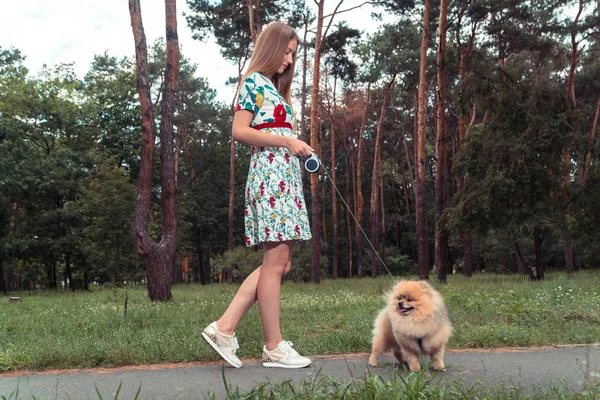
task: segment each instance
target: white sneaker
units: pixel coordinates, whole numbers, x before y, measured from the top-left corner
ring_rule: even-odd
[[[223,359],[235,368],[240,368],[243,364],[235,354],[239,347],[237,339],[235,335],[226,335],[219,332],[215,321],[205,328],[202,334],[203,337],[207,342]]]
[[[281,341],[274,350],[270,351],[263,347],[262,361],[264,367],[294,368],[302,368],[310,365],[312,361],[305,357],[301,356],[298,352],[293,349],[293,344],[288,341]]]

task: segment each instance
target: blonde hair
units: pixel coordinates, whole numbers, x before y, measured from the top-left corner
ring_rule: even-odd
[[[283,57],[287,51],[289,42],[294,39],[299,44],[299,38],[295,31],[289,26],[285,24],[277,22],[271,22],[259,35],[256,41],[253,51],[250,63],[238,86],[238,93],[241,86],[247,77],[256,72],[266,75],[272,75],[271,80],[277,90],[283,97],[290,107],[292,107],[291,96],[291,86],[294,74],[294,69],[296,62],[296,52],[293,53],[293,62],[282,74],[278,74],[278,70],[282,63]]]

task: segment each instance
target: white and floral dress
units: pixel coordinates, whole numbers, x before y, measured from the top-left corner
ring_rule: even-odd
[[[245,194],[245,242],[247,246],[253,246],[259,243],[311,239],[311,234],[300,174],[300,164],[298,158],[292,155],[287,148],[273,147],[259,147],[253,146]],[[237,110],[246,110],[255,114],[250,126],[268,134],[292,137],[297,137],[293,130],[295,118],[290,107],[276,89],[271,81],[260,73],[255,72],[244,81],[240,88]]]

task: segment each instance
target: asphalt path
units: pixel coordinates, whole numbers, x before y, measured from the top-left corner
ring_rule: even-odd
[[[260,360],[245,360],[242,368],[236,369],[219,362],[158,365],[112,369],[65,370],[61,371],[0,373],[0,399],[17,400],[17,390],[19,399],[114,399],[118,391],[118,399],[134,399],[139,390],[138,399],[205,399],[212,392],[217,400],[226,398],[225,380],[230,389],[246,393],[258,384],[268,382],[274,385],[287,382],[297,385],[320,379],[334,379],[341,383],[347,383],[354,378],[364,378],[369,374],[387,379],[399,369],[391,356],[381,356],[378,368],[367,365],[368,353],[323,357],[314,357],[311,367],[293,370],[262,367]],[[478,382],[489,386],[506,385],[527,390],[565,384],[578,391],[590,379],[600,379],[600,344],[532,348],[513,348],[490,350],[447,350],[445,360],[447,370],[442,373],[442,381],[447,379],[461,383],[467,388]],[[400,368],[400,374],[406,373]]]

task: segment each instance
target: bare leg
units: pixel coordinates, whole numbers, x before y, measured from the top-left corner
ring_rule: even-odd
[[[264,267],[261,265],[246,278],[240,287],[231,303],[225,312],[217,322],[217,327],[220,332],[229,335],[233,334],[241,319],[257,300],[257,289],[259,280]],[[283,275],[291,269],[291,252],[293,248],[293,241],[289,251],[289,256],[284,267]],[[286,243],[265,243],[264,248],[263,265],[269,251],[269,247],[276,245],[283,245]],[[279,326],[279,317],[277,317],[277,326]],[[272,349],[282,340],[279,340],[271,349]],[[278,289],[278,294],[281,277],[280,275]],[[279,293],[276,298],[279,300]]]
[[[280,292],[281,280],[284,275],[289,269],[294,243],[290,242],[270,243],[264,243],[264,252],[263,263],[257,285],[257,297],[265,338],[265,345],[267,350],[273,350],[283,340],[280,327]]]
[[[217,328],[222,334],[232,335],[241,319],[250,308],[256,301],[256,289],[258,280],[262,266],[260,266],[251,273],[243,282],[229,306],[225,312],[217,322]]]

